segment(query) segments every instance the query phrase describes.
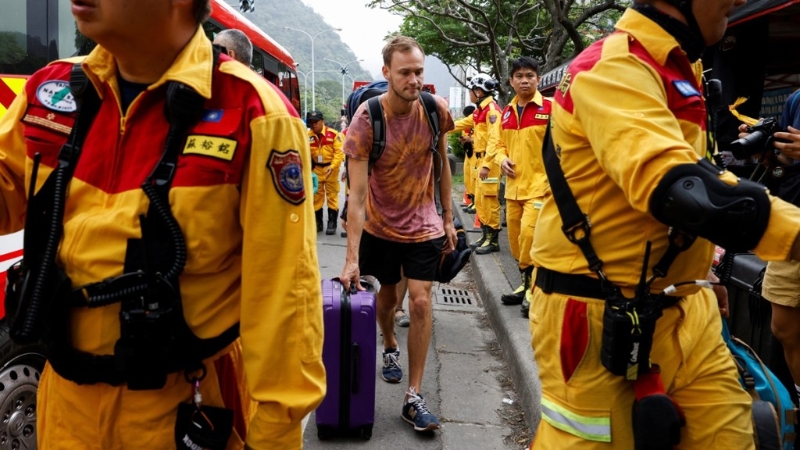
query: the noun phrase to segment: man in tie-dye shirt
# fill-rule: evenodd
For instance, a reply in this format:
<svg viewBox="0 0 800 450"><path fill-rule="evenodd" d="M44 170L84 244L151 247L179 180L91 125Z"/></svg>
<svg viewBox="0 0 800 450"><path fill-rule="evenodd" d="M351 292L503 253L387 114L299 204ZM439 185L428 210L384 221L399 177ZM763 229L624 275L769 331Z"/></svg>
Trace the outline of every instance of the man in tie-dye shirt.
<svg viewBox="0 0 800 450"><path fill-rule="evenodd" d="M372 145L372 126L365 103L360 106L353 118L343 148L349 159L350 192L347 222L348 240L346 262L340 277L346 289L363 274L376 276L382 286L377 297L377 321L384 337L384 356L383 380L399 384L403 375L398 359L400 354L394 332L394 314L397 298L395 286L401 279L401 271L408 279L409 301L411 320L408 341L409 375L402 415L418 431L431 431L439 428L439 421L429 410L420 392L426 356L431 334L431 287L441 256L455 250L456 234L453 224L451 192L451 174L446 159L446 134L455 127L445 100L435 96L441 132L434 152L431 146L433 137L420 96L423 85L424 52L415 40L400 35L391 39L383 49L384 65L382 71L389 84L388 92L380 96L386 124L386 142L384 152L367 173ZM435 182L439 185L444 214L437 213L434 196Z"/></svg>

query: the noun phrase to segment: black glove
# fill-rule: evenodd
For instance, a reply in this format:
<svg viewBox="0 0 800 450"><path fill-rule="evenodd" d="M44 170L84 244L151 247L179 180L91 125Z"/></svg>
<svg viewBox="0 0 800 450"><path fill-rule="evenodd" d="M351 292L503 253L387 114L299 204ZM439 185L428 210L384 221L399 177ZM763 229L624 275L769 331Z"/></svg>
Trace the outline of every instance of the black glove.
<svg viewBox="0 0 800 450"><path fill-rule="evenodd" d="M639 401L635 401L633 407L633 425L635 450L671 450L680 443L681 433L681 427L686 423L680 408L666 394L658 394L645 397Z"/></svg>
<svg viewBox="0 0 800 450"><path fill-rule="evenodd" d="M681 433L681 427L685 425L685 417L679 406L665 393L658 366L654 364L650 373L640 375L634 383L637 400L633 403L632 418L632 425L634 436L635 450L671 450L680 443Z"/></svg>

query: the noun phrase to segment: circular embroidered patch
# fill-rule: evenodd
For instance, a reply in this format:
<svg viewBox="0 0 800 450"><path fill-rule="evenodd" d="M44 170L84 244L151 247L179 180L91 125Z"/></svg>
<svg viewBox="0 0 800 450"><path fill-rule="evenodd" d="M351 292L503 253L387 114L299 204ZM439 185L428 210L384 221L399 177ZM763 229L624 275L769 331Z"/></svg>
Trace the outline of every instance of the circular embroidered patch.
<svg viewBox="0 0 800 450"><path fill-rule="evenodd" d="M73 112L77 110L77 105L73 96L69 88L69 82L61 80L52 80L42 83L37 89L36 94L37 98L43 105L49 109L61 112Z"/></svg>
<svg viewBox="0 0 800 450"><path fill-rule="evenodd" d="M289 150L285 152L279 152L273 149L268 161L268 167L272 176L274 186L281 197L288 202L295 205L301 204L305 199L305 192L303 178L301 159L299 152L295 150Z"/></svg>

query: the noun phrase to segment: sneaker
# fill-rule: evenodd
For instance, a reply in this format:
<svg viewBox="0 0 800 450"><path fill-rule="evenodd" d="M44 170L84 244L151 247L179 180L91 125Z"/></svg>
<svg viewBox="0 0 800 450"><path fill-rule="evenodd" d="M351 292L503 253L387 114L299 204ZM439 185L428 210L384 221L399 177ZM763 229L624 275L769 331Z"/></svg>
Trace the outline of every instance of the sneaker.
<svg viewBox="0 0 800 450"><path fill-rule="evenodd" d="M382 379L389 383L399 383L403 377L403 373L398 361L400 356L399 350L395 348L389 348L384 350L383 354L384 364L382 371Z"/></svg>
<svg viewBox="0 0 800 450"><path fill-rule="evenodd" d="M410 327L410 319L406 313L403 309L397 309L395 312L395 322L397 326L402 327Z"/></svg>
<svg viewBox="0 0 800 450"><path fill-rule="evenodd" d="M408 399L403 406L402 417L405 421L414 426L414 430L422 432L435 430L440 428L439 421L429 410L421 394L417 394L413 388L409 388L408 393Z"/></svg>

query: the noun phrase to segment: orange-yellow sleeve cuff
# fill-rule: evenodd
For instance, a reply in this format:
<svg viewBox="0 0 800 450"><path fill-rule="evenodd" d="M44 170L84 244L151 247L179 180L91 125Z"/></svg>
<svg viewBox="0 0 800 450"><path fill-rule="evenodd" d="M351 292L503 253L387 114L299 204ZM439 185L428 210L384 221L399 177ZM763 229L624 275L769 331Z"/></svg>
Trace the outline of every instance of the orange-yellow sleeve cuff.
<svg viewBox="0 0 800 450"><path fill-rule="evenodd" d="M800 232L800 209L776 197L771 197L771 209L767 229L756 247L753 251L761 258L768 261L781 260L785 260L789 258L792 245Z"/></svg>

